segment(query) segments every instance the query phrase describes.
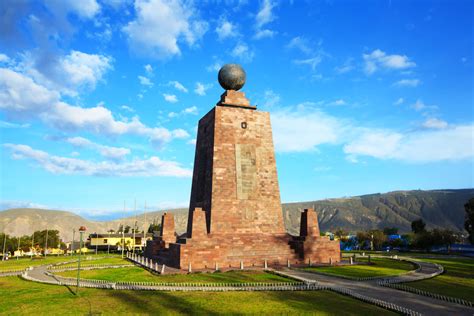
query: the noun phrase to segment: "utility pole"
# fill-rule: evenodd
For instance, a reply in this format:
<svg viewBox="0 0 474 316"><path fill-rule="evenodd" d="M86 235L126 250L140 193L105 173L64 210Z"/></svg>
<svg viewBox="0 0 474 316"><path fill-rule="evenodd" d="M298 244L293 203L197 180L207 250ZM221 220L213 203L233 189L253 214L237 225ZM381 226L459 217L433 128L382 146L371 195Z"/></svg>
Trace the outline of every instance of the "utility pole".
<svg viewBox="0 0 474 316"><path fill-rule="evenodd" d="M142 250L144 250L144 246L146 245L146 235L147 231L146 224L146 210L147 206L146 201L145 199L144 210L144 222L143 239L143 243L142 241L143 245Z"/></svg>
<svg viewBox="0 0 474 316"><path fill-rule="evenodd" d="M135 237L137 224L137 220L136 205L136 200L135 198L134 205L135 221L133 229L133 233L132 254L135 254Z"/></svg>
<svg viewBox="0 0 474 316"><path fill-rule="evenodd" d="M95 252L96 256L98 252L98 243L99 237L98 239L98 235L96 232L96 247Z"/></svg>
<svg viewBox="0 0 474 316"><path fill-rule="evenodd" d="M82 248L83 238L83 234L86 230L87 229L83 226L82 225L79 229L80 237L80 250L78 262L77 282L76 289L76 294L77 296L80 280L80 272L81 260Z"/></svg>
<svg viewBox="0 0 474 316"><path fill-rule="evenodd" d="M109 233L108 237L109 237L107 241L108 249L107 254L109 257L110 253L110 242L111 230L109 229L108 233Z"/></svg>
<svg viewBox="0 0 474 316"><path fill-rule="evenodd" d="M122 258L124 258L124 254L125 240L124 225L122 222ZM124 215L125 217L126 209L126 203L124 199Z"/></svg>
<svg viewBox="0 0 474 316"><path fill-rule="evenodd" d="M33 257L34 243L34 233L33 231L32 240L31 255L31 260Z"/></svg>
<svg viewBox="0 0 474 316"><path fill-rule="evenodd" d="M46 229L46 233L45 246L44 255L46 258L46 253L48 245L48 229Z"/></svg>

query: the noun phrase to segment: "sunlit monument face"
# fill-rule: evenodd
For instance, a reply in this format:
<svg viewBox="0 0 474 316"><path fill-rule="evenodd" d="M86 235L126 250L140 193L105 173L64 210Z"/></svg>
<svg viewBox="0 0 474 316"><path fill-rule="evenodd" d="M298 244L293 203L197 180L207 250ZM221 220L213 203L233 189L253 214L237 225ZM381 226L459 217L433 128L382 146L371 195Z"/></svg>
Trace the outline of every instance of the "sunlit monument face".
<svg viewBox="0 0 474 316"><path fill-rule="evenodd" d="M269 113L258 111L240 90L245 84L246 74L242 67L236 64L225 64L218 73L219 84L226 90L222 95L219 102L199 121L188 220L187 233L181 238L173 241L174 231L167 233L167 229L174 229L172 213L166 214L162 221L162 236L153 245L147 246L147 256L169 266L184 269L192 266L194 270L218 267L227 268L246 266L260 267L302 263L310 260L315 263L320 262L336 262L340 260L339 244L319 235L319 229L316 214L313 210L302 213L300 236L291 236L286 232L283 220L272 133Z"/></svg>

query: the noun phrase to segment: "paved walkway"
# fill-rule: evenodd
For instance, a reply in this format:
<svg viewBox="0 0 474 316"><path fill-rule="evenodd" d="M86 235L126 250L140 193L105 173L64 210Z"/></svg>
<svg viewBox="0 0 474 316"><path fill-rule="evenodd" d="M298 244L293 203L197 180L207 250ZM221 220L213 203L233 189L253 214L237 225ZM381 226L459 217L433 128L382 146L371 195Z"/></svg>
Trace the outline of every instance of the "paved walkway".
<svg viewBox="0 0 474 316"><path fill-rule="evenodd" d="M348 289L360 294L408 308L419 313L426 315L474 315L474 309L457 304L447 302L431 298L389 288L378 286L377 283L381 280L361 281L355 281L298 270L285 269L283 272L291 276L307 279L322 285L335 286ZM437 271L439 267L434 264L425 262L417 262L421 267L419 271L399 276L385 279L395 279L399 282L405 282L427 278L433 273Z"/></svg>

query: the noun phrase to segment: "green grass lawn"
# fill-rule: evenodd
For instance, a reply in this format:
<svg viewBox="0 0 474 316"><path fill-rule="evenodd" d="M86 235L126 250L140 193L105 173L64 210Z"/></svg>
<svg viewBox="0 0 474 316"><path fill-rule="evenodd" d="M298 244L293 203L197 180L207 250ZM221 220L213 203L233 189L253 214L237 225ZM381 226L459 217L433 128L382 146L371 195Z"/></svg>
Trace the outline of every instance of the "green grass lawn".
<svg viewBox="0 0 474 316"><path fill-rule="evenodd" d="M402 261L387 259L389 258L371 258L372 265L368 265L368 258L357 258L356 263L365 263L363 264L359 264L339 266L332 266L312 267L304 268L305 271L321 272L339 276L356 277L380 277L401 274L416 268L410 263Z"/></svg>
<svg viewBox="0 0 474 316"><path fill-rule="evenodd" d="M82 315L86 314L117 315L142 315L151 314L155 315L164 314L170 315L189 314L209 315L228 314L280 314L345 315L396 315L385 310L335 293L324 291L268 292L221 292L217 293L203 292L166 292L144 291L119 291L81 288L78 296L73 295L65 286L46 285L22 280L17 277L5 277L0 279L0 314L17 315Z"/></svg>
<svg viewBox="0 0 474 316"><path fill-rule="evenodd" d="M3 271L22 269L26 268L30 266L35 266L39 265L56 263L69 261L73 260L77 260L77 256L65 256L62 255L58 256L47 256L46 258L40 257L40 259L30 259L30 257L17 259L13 258L7 261L0 261L0 272ZM100 263L117 262L117 260L123 262L120 256L116 255L111 255L111 258L107 258L91 261L84 260L84 264L96 264ZM85 259L88 258L104 257L107 255L101 254L96 255L85 255L81 258Z"/></svg>
<svg viewBox="0 0 474 316"><path fill-rule="evenodd" d="M448 296L451 296L468 300L474 301L474 259L464 258L457 258L442 257L434 259L418 259L424 261L437 263L442 265L445 269L445 273L434 278L426 280L414 282L406 283L406 285L423 290Z"/></svg>
<svg viewBox="0 0 474 316"><path fill-rule="evenodd" d="M123 259L119 256L107 257L99 259L95 259L95 256L86 256L81 258L81 266L87 266L99 264L121 265L126 264L131 264L133 263L125 259ZM77 263L74 263L70 264L63 265L60 267L77 267ZM97 257L101 257L99 254ZM91 260L86 260L88 259L93 259Z"/></svg>
<svg viewBox="0 0 474 316"><path fill-rule="evenodd" d="M112 281L143 282L153 282L157 283L170 282L185 283L183 282L194 283L218 283L229 282L236 283L259 282L296 282L295 280L269 273L258 271L235 271L211 273L172 274L157 275L153 274L146 270L138 267L130 267L128 268L102 269L98 270L89 270L81 271L81 278L90 279L98 279ZM77 273L76 271L57 272L56 275L71 277L76 277Z"/></svg>

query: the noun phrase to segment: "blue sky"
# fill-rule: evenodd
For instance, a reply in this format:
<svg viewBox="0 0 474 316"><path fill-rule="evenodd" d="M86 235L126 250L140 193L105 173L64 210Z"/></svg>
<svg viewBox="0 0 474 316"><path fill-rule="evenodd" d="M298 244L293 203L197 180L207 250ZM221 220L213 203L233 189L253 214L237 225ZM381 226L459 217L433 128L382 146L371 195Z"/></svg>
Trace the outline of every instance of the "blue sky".
<svg viewBox="0 0 474 316"><path fill-rule="evenodd" d="M0 9L0 87L1 171L0 198L2 207L35 206L70 210L90 218L112 218L123 215L123 200L127 203L127 214L131 214L135 198L140 210L146 201L149 209L188 206L197 121L215 105L223 91L217 82L217 72L224 63L241 63L248 74L243 90L252 103L271 114L282 202L301 201L399 190L473 187L474 176L473 63L473 1L177 1L151 0L15 1L5 2Z"/></svg>

